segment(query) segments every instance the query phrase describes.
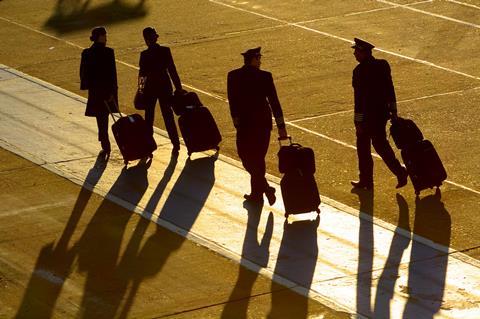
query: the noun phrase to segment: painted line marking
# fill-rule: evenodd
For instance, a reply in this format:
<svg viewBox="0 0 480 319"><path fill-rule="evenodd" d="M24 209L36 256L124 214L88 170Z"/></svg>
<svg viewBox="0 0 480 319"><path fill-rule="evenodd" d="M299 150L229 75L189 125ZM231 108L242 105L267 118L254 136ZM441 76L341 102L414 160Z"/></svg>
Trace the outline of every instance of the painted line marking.
<svg viewBox="0 0 480 319"><path fill-rule="evenodd" d="M412 7L405 5L399 4L384 0L375 0L378 2L396 6L404 9L409 10L427 15L445 20L472 27L478 29L480 29L480 25L453 18L438 14L423 10Z"/></svg>
<svg viewBox="0 0 480 319"><path fill-rule="evenodd" d="M0 19L12 24L16 25L20 27L25 28L29 30L40 34L50 38L56 40L60 41L75 47L77 48L84 49L84 48L70 41L63 39L57 37L52 35L23 24L16 22L7 18L3 17L0 16Z"/></svg>
<svg viewBox="0 0 480 319"><path fill-rule="evenodd" d="M445 1L449 2L465 6L473 8L478 9L480 10L480 7L472 4L462 2L454 0L447 0Z"/></svg>
<svg viewBox="0 0 480 319"><path fill-rule="evenodd" d="M464 93L466 92L480 89L480 87L476 87L472 88L463 90L458 90L435 94L414 98L398 101L397 104L401 104L409 102L417 101L432 98L444 96ZM344 114L353 112L353 105L349 105L351 109L343 111L341 111L330 113L314 116L302 118L297 119L289 121L291 123L296 123L309 120L320 118L327 117Z"/></svg>
<svg viewBox="0 0 480 319"><path fill-rule="evenodd" d="M272 30L282 28L288 27L288 26L281 24L283 25L277 25L268 27L264 27L251 29L242 30L238 31L234 31L225 33L225 35L235 35L248 33L252 33L262 31Z"/></svg>
<svg viewBox="0 0 480 319"><path fill-rule="evenodd" d="M31 205L31 206L18 209L14 209L5 211L1 213L0 212L0 217L13 216L26 213L49 209L54 208L62 207L66 206L71 205L73 201L61 201L63 202L58 202L51 204Z"/></svg>
<svg viewBox="0 0 480 319"><path fill-rule="evenodd" d="M336 115L340 115L353 112L353 107L352 105L352 109L330 113L320 115L301 118L289 121L289 123L295 123L299 122L304 121L321 118L326 117L334 116Z"/></svg>
<svg viewBox="0 0 480 319"><path fill-rule="evenodd" d="M398 5L394 5L392 6L383 8L379 8L370 10L362 11L346 14L343 16L351 16L374 12L390 10L398 8ZM432 0L428 0L424 1L420 1L408 4L405 5L407 6L413 6L426 3L430 3L434 1Z"/></svg>
<svg viewBox="0 0 480 319"><path fill-rule="evenodd" d="M63 284L64 280L60 277L49 271L44 269L39 269L35 270L34 274L56 285L60 285Z"/></svg>
<svg viewBox="0 0 480 319"><path fill-rule="evenodd" d="M210 2L233 9L239 11L262 17L267 19L305 30L311 32L352 44L353 44L352 40L347 39L336 35L315 29L296 23L289 22L285 20L266 15L258 12L242 8L231 5L215 0L207 0ZM480 80L480 77L472 75L459 71L441 66L428 61L423 60L411 57L376 47L374 50L408 60L433 67L441 70L460 75L477 80Z"/></svg>

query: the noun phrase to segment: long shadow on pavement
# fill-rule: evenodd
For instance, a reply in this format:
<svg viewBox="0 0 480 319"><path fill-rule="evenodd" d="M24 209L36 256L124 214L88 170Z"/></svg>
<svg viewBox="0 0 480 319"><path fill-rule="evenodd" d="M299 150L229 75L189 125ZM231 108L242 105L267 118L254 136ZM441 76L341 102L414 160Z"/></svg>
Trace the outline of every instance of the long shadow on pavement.
<svg viewBox="0 0 480 319"><path fill-rule="evenodd" d="M409 209L408 204L402 195L397 193L396 197L399 208L399 217L398 224L392 239L388 256L382 273L378 281L374 309L374 318L390 318L391 310L390 305L395 293L395 284L399 275L399 269L404 252L410 244L411 238L410 236L401 235L398 231L401 229L407 230L410 235L409 218Z"/></svg>
<svg viewBox="0 0 480 319"><path fill-rule="evenodd" d="M357 310L360 314L374 318L390 318L392 313L391 302L394 297L396 284L404 252L411 242L411 249L408 267L408 285L400 288L402 293L409 296L403 314L403 318L429 319L434 317L442 307L448 261L448 253L437 250L418 241L395 232L392 240L388 257L377 285L374 309L370 309L371 301L373 254L373 223L362 218L360 222L359 246L359 262L357 278ZM450 215L441 201L441 194L439 189L435 194L416 199L415 218L413 230L414 234L431 240L446 247L450 246L451 226ZM409 231L409 211L408 204L402 196L397 193L397 200L399 208L399 219L397 230L402 229ZM373 214L373 195L365 191L358 191L361 205L360 211Z"/></svg>
<svg viewBox="0 0 480 319"><path fill-rule="evenodd" d="M405 287L405 291L409 296L402 318L418 318L420 319L433 318L437 312L441 309L444 293L447 268L449 255L445 252L440 252L424 245L413 240L410 259L414 261L409 264L409 270L408 287ZM441 194L439 188L434 195L429 195L421 199L417 197L416 202L414 229L415 234L431 240L446 247L450 247L451 233L451 218L449 213L441 200Z"/></svg>
<svg viewBox="0 0 480 319"><path fill-rule="evenodd" d="M285 219L283 234L275 267L274 273L291 281L304 288L309 289L312 283L316 267L318 254L317 231L320 222L320 218L318 215L314 221L310 220L297 221L290 224ZM309 318L309 308L308 310L309 299L299 294L293 294L292 299L288 301L291 307L285 307L286 300L276 293L272 281L272 303L269 318Z"/></svg>
<svg viewBox="0 0 480 319"><path fill-rule="evenodd" d="M147 239L145 243L137 253L141 238L148 225L149 220L142 220L137 227L128 245L126 258L119 265L118 271L122 273L129 272L125 276L131 280L130 287L126 301L120 312L119 318L127 318L141 284L145 279L153 277L160 272L173 252L179 249L186 240L184 237L174 236L159 225L156 232ZM193 160L187 159L184 167L159 214L160 218L173 224L185 230L190 231L205 203L213 187L215 180L214 169L217 155ZM152 196L146 207L155 208L163 191L161 186ZM172 171L175 162L171 161Z"/></svg>
<svg viewBox="0 0 480 319"><path fill-rule="evenodd" d="M371 294L374 244L374 234L373 221L360 217L359 220L360 224L359 229L359 247L357 272L356 303L356 309L358 313L370 318L372 317L371 302ZM356 194L359 198L360 203L359 208L360 212L373 217L374 211L374 194L373 190L356 189L352 189L352 193Z"/></svg>
<svg viewBox="0 0 480 319"><path fill-rule="evenodd" d="M146 205L143 214L145 218L140 218L127 245L127 247L118 265L117 270L123 277L134 283L129 292L118 318L126 318L133 304L134 299L143 278L156 273L148 271L148 264L139 259L140 246L145 233L148 227L151 223L150 218L162 196L168 183L173 175L178 161L178 155L172 153L169 164L167 166L162 177ZM156 252L151 258L157 258L161 259L161 253L162 249L159 246Z"/></svg>
<svg viewBox="0 0 480 319"><path fill-rule="evenodd" d="M139 0L133 5L120 0L114 0L91 8L90 0L57 0L55 10L50 18L45 22L44 26L55 30L59 33L67 33L85 29L89 29L99 25L109 25L127 20L142 18L147 15L147 11L144 5L146 0Z"/></svg>
<svg viewBox="0 0 480 319"><path fill-rule="evenodd" d="M251 204L245 201L244 206L248 214L248 218L246 231L242 249L242 254L238 277L235 286L230 295L227 303L222 312L221 318L229 319L232 318L248 318L248 306L254 285L259 275L258 271L252 271L242 266L242 262L248 261L252 262L260 267L267 267L270 255L269 248L273 230L273 215L270 211L264 233L259 244L257 232L263 207L263 204Z"/></svg>
<svg viewBox="0 0 480 319"><path fill-rule="evenodd" d="M111 196L115 196L136 206L143 196L148 186L147 172L148 166L141 162L136 166L124 168L90 221L78 243L78 271L86 273L86 280L78 318L114 318L127 289L129 278L118 271L117 263L120 256L122 239L125 235L125 229L132 215L129 211L117 211L118 206L107 199Z"/></svg>
<svg viewBox="0 0 480 319"><path fill-rule="evenodd" d="M77 198L68 221L56 245L52 242L42 248L36 262L35 267L28 284L22 302L16 315L16 318L51 318L58 298L62 290L64 283L71 271L77 252L76 245L69 249L69 243L81 217L92 195L92 191L86 188L93 188L99 181L107 165L103 157L99 155L94 165L89 171Z"/></svg>

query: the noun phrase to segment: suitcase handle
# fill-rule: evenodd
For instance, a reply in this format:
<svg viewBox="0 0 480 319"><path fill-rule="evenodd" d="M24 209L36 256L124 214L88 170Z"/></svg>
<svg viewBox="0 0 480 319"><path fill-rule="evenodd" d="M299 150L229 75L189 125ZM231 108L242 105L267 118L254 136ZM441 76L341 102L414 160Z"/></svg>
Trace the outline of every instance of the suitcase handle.
<svg viewBox="0 0 480 319"><path fill-rule="evenodd" d="M106 105L107 109L113 120L115 122L117 121L115 117L113 112L111 110L109 104L107 100L104 100L104 104ZM122 118L123 116L119 109L118 105L116 103L114 98L113 102L119 111L117 114L119 114L119 118Z"/></svg>
<svg viewBox="0 0 480 319"><path fill-rule="evenodd" d="M281 148L282 145L282 141L288 140L290 145L292 144L292 138L290 135L286 137L278 137L278 141Z"/></svg>

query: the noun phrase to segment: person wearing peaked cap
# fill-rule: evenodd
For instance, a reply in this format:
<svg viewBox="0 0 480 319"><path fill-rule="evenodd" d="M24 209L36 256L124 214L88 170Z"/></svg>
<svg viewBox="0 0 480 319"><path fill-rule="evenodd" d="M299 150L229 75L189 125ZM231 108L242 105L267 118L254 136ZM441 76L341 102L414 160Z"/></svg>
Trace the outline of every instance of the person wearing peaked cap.
<svg viewBox="0 0 480 319"><path fill-rule="evenodd" d="M231 116L237 132L236 141L238 153L244 167L249 173L251 177L251 193L243 196L248 201L259 203L263 202L263 194L265 194L271 206L276 201L275 189L269 185L265 177L266 171L265 157L268 149L272 127L272 112L277 125L279 137L286 138L287 134L283 114L271 73L260 69L261 63L261 48L257 47L243 52L244 66L229 72L227 78L227 90Z"/></svg>
<svg viewBox="0 0 480 319"><path fill-rule="evenodd" d="M363 40L358 38L354 38L354 44L352 47L352 48L366 51L371 51L374 47L375 46Z"/></svg>
<svg viewBox="0 0 480 319"><path fill-rule="evenodd" d="M356 130L356 138L359 172L359 181L351 181L353 188L373 189L373 159L371 153L371 144L387 166L397 177L397 188L407 185L407 172L397 159L386 137L386 126L388 119L397 119L396 97L392 79L390 66L386 60L376 59L372 54L373 45L363 40L355 38L353 47L355 58L359 63L353 71L352 84L354 92L354 122Z"/></svg>
<svg viewBox="0 0 480 319"><path fill-rule="evenodd" d="M143 83L143 93L145 97L145 121L150 125L152 135L156 102L159 101L161 111L169 138L173 146L172 153L177 154L180 148L180 143L178 133L174 119L171 102L173 93L172 81L177 93L184 93L180 79L169 47L161 46L157 43L158 37L156 30L152 27L145 27L143 33L144 40L148 48L141 52L139 64L139 83Z"/></svg>
<svg viewBox="0 0 480 319"><path fill-rule="evenodd" d="M80 72L80 90L88 90L88 97L85 116L96 117L98 129L98 138L102 148L101 155L108 159L111 149L108 133L108 122L109 112L118 112L118 104L116 63L113 49L106 47L107 37L107 30L103 27L97 27L92 29L90 39L93 43L90 47L83 50L81 55ZM107 107L106 103L108 103L110 110Z"/></svg>
<svg viewBox="0 0 480 319"><path fill-rule="evenodd" d="M250 49L240 54L242 55L246 58L248 58L250 59L254 57L261 57L261 47L257 47L257 48Z"/></svg>

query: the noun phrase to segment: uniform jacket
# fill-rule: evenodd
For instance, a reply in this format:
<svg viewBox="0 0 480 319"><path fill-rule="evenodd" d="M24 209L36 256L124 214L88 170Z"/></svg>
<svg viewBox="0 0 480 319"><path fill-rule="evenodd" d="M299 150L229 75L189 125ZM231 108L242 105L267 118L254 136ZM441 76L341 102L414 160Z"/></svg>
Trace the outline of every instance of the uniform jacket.
<svg viewBox="0 0 480 319"><path fill-rule="evenodd" d="M99 43L94 43L91 47L83 50L81 55L80 74L81 90L88 90L88 98L85 116L95 116L101 114L107 113L108 111L105 105L105 101L109 99L110 96L114 95L115 103L109 103L112 112L118 112L117 105L118 105L117 94L117 79L114 50Z"/></svg>
<svg viewBox="0 0 480 319"><path fill-rule="evenodd" d="M170 48L160 45L155 43L147 48L147 49L141 52L139 64L140 68L139 73L139 77L146 77L144 93L148 95L163 96L165 95L170 96L172 93L172 80L176 89L181 89L181 83L173 59Z"/></svg>
<svg viewBox="0 0 480 319"><path fill-rule="evenodd" d="M239 129L246 128L251 129L268 130L272 130L272 112L278 124L283 124L283 114L271 73L247 65L238 69L230 71L227 78L227 89L231 115L238 130Z"/></svg>
<svg viewBox="0 0 480 319"><path fill-rule="evenodd" d="M395 92L392 80L390 67L387 61L372 57L356 66L353 72L352 84L354 89L355 117L355 122L377 123L386 121L390 116L390 112L394 110L396 102Z"/></svg>

